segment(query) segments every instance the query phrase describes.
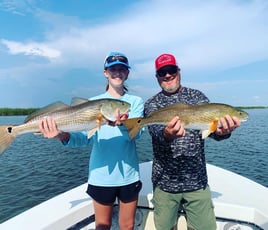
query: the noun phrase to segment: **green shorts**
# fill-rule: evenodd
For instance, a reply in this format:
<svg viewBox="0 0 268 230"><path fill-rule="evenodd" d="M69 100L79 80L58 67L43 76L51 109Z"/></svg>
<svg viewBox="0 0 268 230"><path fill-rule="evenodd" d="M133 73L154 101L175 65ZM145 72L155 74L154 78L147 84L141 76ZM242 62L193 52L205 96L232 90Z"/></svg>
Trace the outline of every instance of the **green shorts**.
<svg viewBox="0 0 268 230"><path fill-rule="evenodd" d="M190 192L176 193L171 193L165 192L156 187L154 191L154 195L153 199L154 205L154 220L155 226L157 230L170 229L177 225L179 207L182 200L182 206L186 214L187 226L196 230L214 230L217 228L216 224L216 220L214 212L214 208L211 197L211 193L208 185L206 189L202 189Z"/></svg>

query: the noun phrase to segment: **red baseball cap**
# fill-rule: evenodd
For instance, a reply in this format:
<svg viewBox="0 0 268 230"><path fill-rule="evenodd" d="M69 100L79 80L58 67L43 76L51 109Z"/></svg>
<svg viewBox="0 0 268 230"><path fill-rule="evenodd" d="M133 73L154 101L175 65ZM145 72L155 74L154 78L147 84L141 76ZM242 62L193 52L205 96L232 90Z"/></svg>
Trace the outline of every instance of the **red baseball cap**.
<svg viewBox="0 0 268 230"><path fill-rule="evenodd" d="M155 61L155 65L156 71L165 66L170 65L177 66L176 60L174 56L170 54L161 54L161 55L157 57Z"/></svg>

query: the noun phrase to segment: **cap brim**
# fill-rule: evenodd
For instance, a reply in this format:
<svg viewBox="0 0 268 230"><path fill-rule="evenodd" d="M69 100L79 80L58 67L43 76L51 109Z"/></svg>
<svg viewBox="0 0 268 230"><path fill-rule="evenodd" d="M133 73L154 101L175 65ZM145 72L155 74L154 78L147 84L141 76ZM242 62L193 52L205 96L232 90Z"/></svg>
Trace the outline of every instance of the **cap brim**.
<svg viewBox="0 0 268 230"><path fill-rule="evenodd" d="M175 64L168 64L166 65L161 66L158 68L156 68L156 72L157 71L163 68L170 66L174 66L178 67L179 70L179 67Z"/></svg>

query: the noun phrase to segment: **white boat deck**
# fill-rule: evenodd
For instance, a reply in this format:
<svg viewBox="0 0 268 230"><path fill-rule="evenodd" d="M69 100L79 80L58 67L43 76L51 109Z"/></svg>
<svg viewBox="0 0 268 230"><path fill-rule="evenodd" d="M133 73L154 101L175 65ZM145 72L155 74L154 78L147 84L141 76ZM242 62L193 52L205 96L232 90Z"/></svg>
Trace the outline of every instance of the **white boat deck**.
<svg viewBox="0 0 268 230"><path fill-rule="evenodd" d="M212 165L208 165L209 182L212 192L212 196L215 207L215 213L217 217L235 219L252 223L256 224L264 229L268 229L268 188L246 178L239 175L223 169Z"/></svg>
<svg viewBox="0 0 268 230"><path fill-rule="evenodd" d="M268 188L254 182L246 178L212 165L208 165L209 183L212 191L212 195L215 208L215 212L217 217L239 220L255 224L264 229L268 229ZM21 229L65 229L73 225L94 214L93 206L90 197L86 194L87 184L84 184L57 196L30 209L22 213L15 217L8 220L0 225L0 230ZM143 183L138 205L144 207L153 208L152 200L151 169L151 162L140 164L141 176Z"/></svg>

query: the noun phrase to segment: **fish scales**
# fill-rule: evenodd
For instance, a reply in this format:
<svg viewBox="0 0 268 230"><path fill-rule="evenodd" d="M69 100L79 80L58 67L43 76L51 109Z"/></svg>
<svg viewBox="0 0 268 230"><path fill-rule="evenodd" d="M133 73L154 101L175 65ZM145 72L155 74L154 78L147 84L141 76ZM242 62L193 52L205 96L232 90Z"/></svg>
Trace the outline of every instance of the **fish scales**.
<svg viewBox="0 0 268 230"><path fill-rule="evenodd" d="M19 125L8 125L0 126L0 154L4 152L16 137L25 133L38 132L40 133L39 126L40 121L48 116L52 117L55 121L59 130L68 132L75 131L88 131L88 137L92 136L97 129L98 129L109 120L110 121L116 121L116 113L117 109L122 113L127 112L130 108L130 104L126 102L120 100L114 99L101 99L89 101L90 100L83 99L83 103L78 104L69 106L65 105L61 103L52 104L28 116L25 120L23 124Z"/></svg>
<svg viewBox="0 0 268 230"><path fill-rule="evenodd" d="M85 128L93 128L88 125L92 123L94 117L96 121L97 120L100 113L100 112L99 108L95 107L91 107L89 110L87 107L81 109L78 106L74 108L67 108L66 110L62 111L49 112L49 113L37 116L27 121L28 122L19 126L14 126L12 130L16 133L20 133L21 134L31 132L35 132L39 131L39 124L41 120L45 117L49 116L53 117L56 121L58 127L60 127L62 131L72 131L79 130Z"/></svg>

